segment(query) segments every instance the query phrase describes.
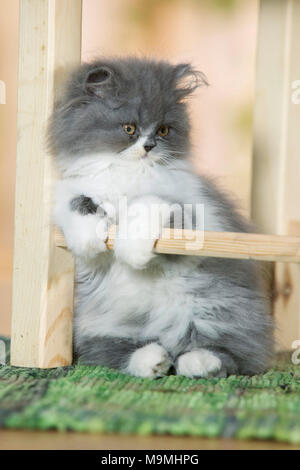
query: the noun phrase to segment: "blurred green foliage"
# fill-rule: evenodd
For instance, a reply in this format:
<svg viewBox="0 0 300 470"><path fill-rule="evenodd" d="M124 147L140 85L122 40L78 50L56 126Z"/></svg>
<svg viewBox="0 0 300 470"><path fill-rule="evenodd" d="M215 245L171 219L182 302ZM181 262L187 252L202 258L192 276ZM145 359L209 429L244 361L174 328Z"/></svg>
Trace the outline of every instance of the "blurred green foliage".
<svg viewBox="0 0 300 470"><path fill-rule="evenodd" d="M234 130L238 132L242 137L248 136L252 130L253 124L253 101L242 104L237 109L234 113L232 123Z"/></svg>
<svg viewBox="0 0 300 470"><path fill-rule="evenodd" d="M159 13L159 8L168 4L170 7L183 1L187 3L192 3L197 5L205 10L211 9L213 11L223 13L230 13L243 3L242 0L150 0L136 0L126 7L128 15L131 20L143 25L150 25L155 16Z"/></svg>
<svg viewBox="0 0 300 470"><path fill-rule="evenodd" d="M216 9L222 10L228 12L230 12L238 6L238 0L205 0L207 1L201 0L193 0L200 4L205 5L204 4Z"/></svg>

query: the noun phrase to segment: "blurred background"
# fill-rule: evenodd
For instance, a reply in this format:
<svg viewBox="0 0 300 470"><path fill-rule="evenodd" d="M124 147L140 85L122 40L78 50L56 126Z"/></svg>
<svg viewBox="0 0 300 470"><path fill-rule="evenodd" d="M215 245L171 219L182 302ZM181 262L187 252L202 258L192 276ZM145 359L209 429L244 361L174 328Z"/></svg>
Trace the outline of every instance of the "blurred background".
<svg viewBox="0 0 300 470"><path fill-rule="evenodd" d="M215 176L221 186L230 191L239 201L243 211L248 214L250 205L252 121L258 0L109 0L83 0L82 49L82 60L87 61L102 55L123 55L130 54L167 59L173 62L188 61L207 75L210 86L197 92L190 102L193 130L193 161L198 172ZM10 334L11 284L13 252L14 200L15 163L17 130L18 23L18 10L19 0L0 0L0 80L6 84L6 102L0 105L0 296L0 334Z"/></svg>

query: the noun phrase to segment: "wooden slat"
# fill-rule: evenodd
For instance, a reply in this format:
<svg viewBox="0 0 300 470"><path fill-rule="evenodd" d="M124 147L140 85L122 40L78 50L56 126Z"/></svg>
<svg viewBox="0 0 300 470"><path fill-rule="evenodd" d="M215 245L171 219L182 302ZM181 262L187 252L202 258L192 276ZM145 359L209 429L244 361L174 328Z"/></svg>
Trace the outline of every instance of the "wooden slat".
<svg viewBox="0 0 300 470"><path fill-rule="evenodd" d="M213 232L207 231L203 233L189 230L187 230L182 238L176 238L182 234L171 229L163 232L162 236L155 244L155 253L174 254L228 258L251 259L267 261L278 261L300 263L300 237L292 237L272 235L250 234L226 232ZM117 230L116 226L111 226L107 243L108 248L112 251ZM66 247L65 239L57 229L55 232L55 240L58 247Z"/></svg>
<svg viewBox="0 0 300 470"><path fill-rule="evenodd" d="M67 68L71 65L79 63L81 56L81 0L21 0L20 5L18 119L17 168L16 179L15 226L13 285L13 305L11 359L12 365L45 368L70 364L72 360L72 327L74 271L72 255L68 252L56 247L51 226L51 187L55 174L53 169L51 156L45 152L45 129L47 120L52 108L55 91L63 79Z"/></svg>
<svg viewBox="0 0 300 470"><path fill-rule="evenodd" d="M299 26L300 10L300 0L261 0L258 41L257 68L257 79L254 120L254 146L252 200L252 216L261 232L285 235L300 233L289 229L300 221L300 186L299 182L300 168L300 134L299 130L300 116L300 105L293 102L292 96L294 92L293 83L300 78L300 30ZM275 292L274 314L276 318L279 332L279 346L284 349L291 348L292 342L300 338L300 267L296 265L277 264L275 268L275 278L274 282Z"/></svg>

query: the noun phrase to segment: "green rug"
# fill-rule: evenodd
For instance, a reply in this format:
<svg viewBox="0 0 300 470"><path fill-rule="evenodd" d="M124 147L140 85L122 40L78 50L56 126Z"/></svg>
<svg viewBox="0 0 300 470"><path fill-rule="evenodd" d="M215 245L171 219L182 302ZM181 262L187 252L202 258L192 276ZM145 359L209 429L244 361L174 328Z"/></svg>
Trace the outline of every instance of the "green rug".
<svg viewBox="0 0 300 470"><path fill-rule="evenodd" d="M134 378L103 367L76 366L47 370L16 368L9 366L0 366L0 427L47 430L54 429L62 431L117 432L121 433L189 435L193 436L273 439L284 442L300 443L300 366L292 365L290 357L278 361L277 366L266 374L252 377L243 377L231 376L226 379L202 379L194 380L179 376L170 376L156 380Z"/></svg>

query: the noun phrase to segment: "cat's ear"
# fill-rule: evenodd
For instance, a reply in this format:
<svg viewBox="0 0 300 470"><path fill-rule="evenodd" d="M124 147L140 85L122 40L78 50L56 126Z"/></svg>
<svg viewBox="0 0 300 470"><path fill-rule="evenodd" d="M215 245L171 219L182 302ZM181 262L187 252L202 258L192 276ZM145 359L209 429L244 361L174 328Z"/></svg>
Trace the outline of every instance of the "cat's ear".
<svg viewBox="0 0 300 470"><path fill-rule="evenodd" d="M100 66L88 71L88 72L85 78L84 87L86 92L90 95L94 95L98 97L103 98L107 95L108 91L114 88L115 84L115 80L114 73L109 67L105 66Z"/></svg>
<svg viewBox="0 0 300 470"><path fill-rule="evenodd" d="M196 70L189 64L179 64L174 67L175 85L175 92L177 96L177 100L180 101L187 97L187 96L191 94L199 87L204 86L208 86L208 82L206 77L204 73Z"/></svg>

